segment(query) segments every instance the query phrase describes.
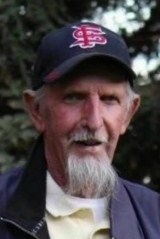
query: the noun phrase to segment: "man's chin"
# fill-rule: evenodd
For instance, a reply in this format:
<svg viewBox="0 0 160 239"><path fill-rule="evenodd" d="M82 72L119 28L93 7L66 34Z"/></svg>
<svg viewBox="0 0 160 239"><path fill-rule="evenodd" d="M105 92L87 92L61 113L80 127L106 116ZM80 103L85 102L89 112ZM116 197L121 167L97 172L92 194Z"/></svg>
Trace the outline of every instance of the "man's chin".
<svg viewBox="0 0 160 239"><path fill-rule="evenodd" d="M84 157L80 157L79 154L73 155L73 154L68 157L67 163L68 162L67 168L68 184L66 189L68 193L75 196L95 198L107 196L110 197L114 189L117 179L116 174L113 168L110 163L110 159L104 154L98 157L88 154L82 156Z"/></svg>

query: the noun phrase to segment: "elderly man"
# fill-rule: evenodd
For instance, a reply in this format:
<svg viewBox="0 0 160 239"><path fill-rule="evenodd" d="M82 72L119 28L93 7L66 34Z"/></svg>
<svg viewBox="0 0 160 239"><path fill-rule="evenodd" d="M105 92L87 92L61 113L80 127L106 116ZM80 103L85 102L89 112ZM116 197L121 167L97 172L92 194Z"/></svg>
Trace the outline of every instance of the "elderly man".
<svg viewBox="0 0 160 239"><path fill-rule="evenodd" d="M135 74L131 68L128 50L126 45L120 36L105 28L93 23L79 22L65 27L54 33L52 32L45 36L40 46L32 80L32 88L24 91L24 99L32 122L40 135L33 149L28 162L24 169L15 170L2 176L0 182L1 201L0 239L27 239L31 238L42 239L114 239L158 239L160 235L160 198L157 193L119 178L111 164L120 135L124 134L134 114L138 109L140 100L138 95L133 91Z"/></svg>

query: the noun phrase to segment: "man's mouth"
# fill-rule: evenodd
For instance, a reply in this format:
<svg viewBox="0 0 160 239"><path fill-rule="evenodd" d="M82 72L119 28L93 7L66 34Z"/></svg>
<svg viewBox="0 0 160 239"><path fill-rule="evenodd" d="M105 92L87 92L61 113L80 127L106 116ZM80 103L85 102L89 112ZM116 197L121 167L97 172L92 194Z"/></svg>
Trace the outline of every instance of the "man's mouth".
<svg viewBox="0 0 160 239"><path fill-rule="evenodd" d="M69 143L72 144L83 147L97 148L95 147L101 146L108 143L108 136L103 133L94 133L86 131L82 131L80 132L75 133L72 135L70 135L69 139Z"/></svg>
<svg viewBox="0 0 160 239"><path fill-rule="evenodd" d="M91 147L100 145L104 142L98 140L92 139L88 139L90 140L79 140L74 142L74 143L84 146L93 146Z"/></svg>

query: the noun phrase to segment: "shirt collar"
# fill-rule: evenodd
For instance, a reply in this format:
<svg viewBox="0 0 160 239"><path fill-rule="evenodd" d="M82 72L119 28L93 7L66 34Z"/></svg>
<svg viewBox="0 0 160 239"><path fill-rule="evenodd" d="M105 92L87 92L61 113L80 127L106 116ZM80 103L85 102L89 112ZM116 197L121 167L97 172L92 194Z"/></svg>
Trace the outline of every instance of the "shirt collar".
<svg viewBox="0 0 160 239"><path fill-rule="evenodd" d="M82 198L74 197L65 193L59 185L58 185L50 174L51 173L47 172L47 181L46 208L49 213L56 217L61 216L65 216L70 215L78 211L83 209L87 209L91 210L91 208L89 205L96 203L97 203L97 200L99 200L100 205L105 203L106 204L105 206L107 209L107 200L106 198L94 199L86 199Z"/></svg>

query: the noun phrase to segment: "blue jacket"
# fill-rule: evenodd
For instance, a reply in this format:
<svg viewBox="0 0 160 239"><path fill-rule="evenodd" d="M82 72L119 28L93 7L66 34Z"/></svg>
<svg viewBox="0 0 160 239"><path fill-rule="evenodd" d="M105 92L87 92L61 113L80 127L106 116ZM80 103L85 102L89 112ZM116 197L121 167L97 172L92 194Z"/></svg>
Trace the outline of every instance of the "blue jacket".
<svg viewBox="0 0 160 239"><path fill-rule="evenodd" d="M0 239L30 239L34 238L39 239L49 239L49 236L46 223L44 218L45 210L46 180L46 165L44 157L43 143L41 138L39 139L31 154L30 158L24 169L17 169L11 172L6 173L0 177ZM160 196L158 193L139 185L131 183L120 178L119 181L114 198L112 198L110 207L111 209L110 213L111 229L111 238L120 239L160 239Z"/></svg>

